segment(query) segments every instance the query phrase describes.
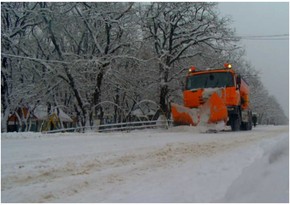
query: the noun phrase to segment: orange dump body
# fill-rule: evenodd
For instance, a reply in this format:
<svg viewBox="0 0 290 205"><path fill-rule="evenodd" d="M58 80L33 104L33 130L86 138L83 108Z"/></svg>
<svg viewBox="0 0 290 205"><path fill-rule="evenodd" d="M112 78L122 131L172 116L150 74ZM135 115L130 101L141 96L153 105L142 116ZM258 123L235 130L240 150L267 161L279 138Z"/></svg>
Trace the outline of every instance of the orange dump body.
<svg viewBox="0 0 290 205"><path fill-rule="evenodd" d="M249 88L245 81L242 78L241 80L240 91L240 95L242 100L240 101L242 101L241 104L242 109L244 110L249 108Z"/></svg>

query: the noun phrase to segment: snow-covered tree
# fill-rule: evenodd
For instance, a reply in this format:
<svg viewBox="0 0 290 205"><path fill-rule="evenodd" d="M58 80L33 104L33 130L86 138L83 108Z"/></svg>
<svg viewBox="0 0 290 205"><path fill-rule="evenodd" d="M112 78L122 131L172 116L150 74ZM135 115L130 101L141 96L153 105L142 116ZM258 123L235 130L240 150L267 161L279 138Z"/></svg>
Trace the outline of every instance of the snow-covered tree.
<svg viewBox="0 0 290 205"><path fill-rule="evenodd" d="M88 2L2 2L1 7L1 117L2 131L6 131L7 120L9 115L16 112L19 119L19 123L28 128L30 114L39 105L60 108L69 114L76 117L79 125L84 127L89 121L92 125L95 119L103 119L104 115L110 114L115 121L129 120L132 113L136 106L155 106L168 117L170 109L169 105L171 100L182 102L182 90L187 69L192 65L202 69L208 67L217 68L227 61L231 62L248 81L251 89L251 98L253 110L261 114L260 119L263 124L274 120L281 123L285 116L275 100L264 87L255 68L243 59L245 53L236 45L238 40L229 26L229 19L219 17L215 3L178 2L172 3ZM28 109L28 115L19 112L23 108Z"/></svg>
<svg viewBox="0 0 290 205"><path fill-rule="evenodd" d="M38 3L30 3L26 2L22 3L1 3L1 36L2 34L1 43L2 54L1 57L1 99L2 111L1 109L2 117L1 125L3 131L7 131L7 121L10 113L15 112L20 107L25 107L33 109L40 100L43 93L41 89L43 82L42 76L39 71L41 69L40 65L34 64L36 53L32 52L28 49L31 45L32 41L31 36L31 31L42 22L35 18L35 12L37 9ZM18 117L20 124L27 123L28 114L27 116L23 118L24 115Z"/></svg>
<svg viewBox="0 0 290 205"><path fill-rule="evenodd" d="M183 60L201 55L205 49L210 49L219 52L225 49L229 49L229 43L233 34L231 30L227 28L227 19L222 19L218 17L215 8L216 3L195 3L191 2L179 3L161 3L158 2L148 5L143 18L143 30L145 33L145 40L151 43L154 49L155 57L158 64L159 78L158 77L159 89L159 103L162 110L167 114L169 111L168 104L169 84L174 78L177 75L185 68L174 69L176 63Z"/></svg>

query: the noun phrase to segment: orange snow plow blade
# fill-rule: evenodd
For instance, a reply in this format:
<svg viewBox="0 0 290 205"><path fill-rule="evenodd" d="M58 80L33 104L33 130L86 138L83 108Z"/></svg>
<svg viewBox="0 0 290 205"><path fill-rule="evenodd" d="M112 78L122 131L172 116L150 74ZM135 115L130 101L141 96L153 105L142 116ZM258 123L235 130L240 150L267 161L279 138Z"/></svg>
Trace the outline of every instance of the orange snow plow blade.
<svg viewBox="0 0 290 205"><path fill-rule="evenodd" d="M171 108L172 116L174 123L174 124L179 125L194 125L194 126L198 124L199 120L198 119L198 115L197 110L193 110L189 108L173 103L171 103Z"/></svg>
<svg viewBox="0 0 290 205"><path fill-rule="evenodd" d="M211 96L206 102L206 103L201 106L200 107L200 121L206 123L216 123L222 121L226 121L228 116L227 108L224 103L223 101L215 91Z"/></svg>
<svg viewBox="0 0 290 205"><path fill-rule="evenodd" d="M191 125L195 126L199 124L200 122L209 124L212 123L216 123L220 121L224 121L226 122L228 115L227 108L224 103L222 99L220 98L216 92L214 92L206 102L202 105L197 108L199 109L192 109L173 103L171 105L172 116L173 118L174 124L179 125Z"/></svg>

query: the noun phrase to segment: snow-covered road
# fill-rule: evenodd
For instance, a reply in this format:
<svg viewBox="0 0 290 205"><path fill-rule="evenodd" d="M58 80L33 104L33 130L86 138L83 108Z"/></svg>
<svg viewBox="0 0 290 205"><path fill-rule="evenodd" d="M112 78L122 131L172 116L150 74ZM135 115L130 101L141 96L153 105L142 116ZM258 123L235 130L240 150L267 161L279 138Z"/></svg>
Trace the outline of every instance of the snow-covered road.
<svg viewBox="0 0 290 205"><path fill-rule="evenodd" d="M2 158L1 188L2 202L163 202L289 202L289 133L288 126L259 126L251 131L237 132L224 131L217 133L199 133L197 128L189 127L174 127L167 130L161 129L140 130L129 132L97 133L71 133L51 134L29 133L6 133L1 135Z"/></svg>

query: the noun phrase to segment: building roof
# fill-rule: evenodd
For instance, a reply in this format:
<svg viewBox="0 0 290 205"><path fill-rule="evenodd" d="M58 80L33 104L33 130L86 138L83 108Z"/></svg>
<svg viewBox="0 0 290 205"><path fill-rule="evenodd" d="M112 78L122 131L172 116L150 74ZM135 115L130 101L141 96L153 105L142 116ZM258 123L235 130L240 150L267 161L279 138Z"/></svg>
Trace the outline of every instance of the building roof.
<svg viewBox="0 0 290 205"><path fill-rule="evenodd" d="M47 106L39 106L37 107L36 107L34 111L34 115L36 116L38 120L47 120L49 116L48 117ZM59 112L58 116L57 113L57 108L53 108L52 106L51 110L51 114L55 113L59 118L61 121L66 122L73 122L73 120L60 108L58 108Z"/></svg>

